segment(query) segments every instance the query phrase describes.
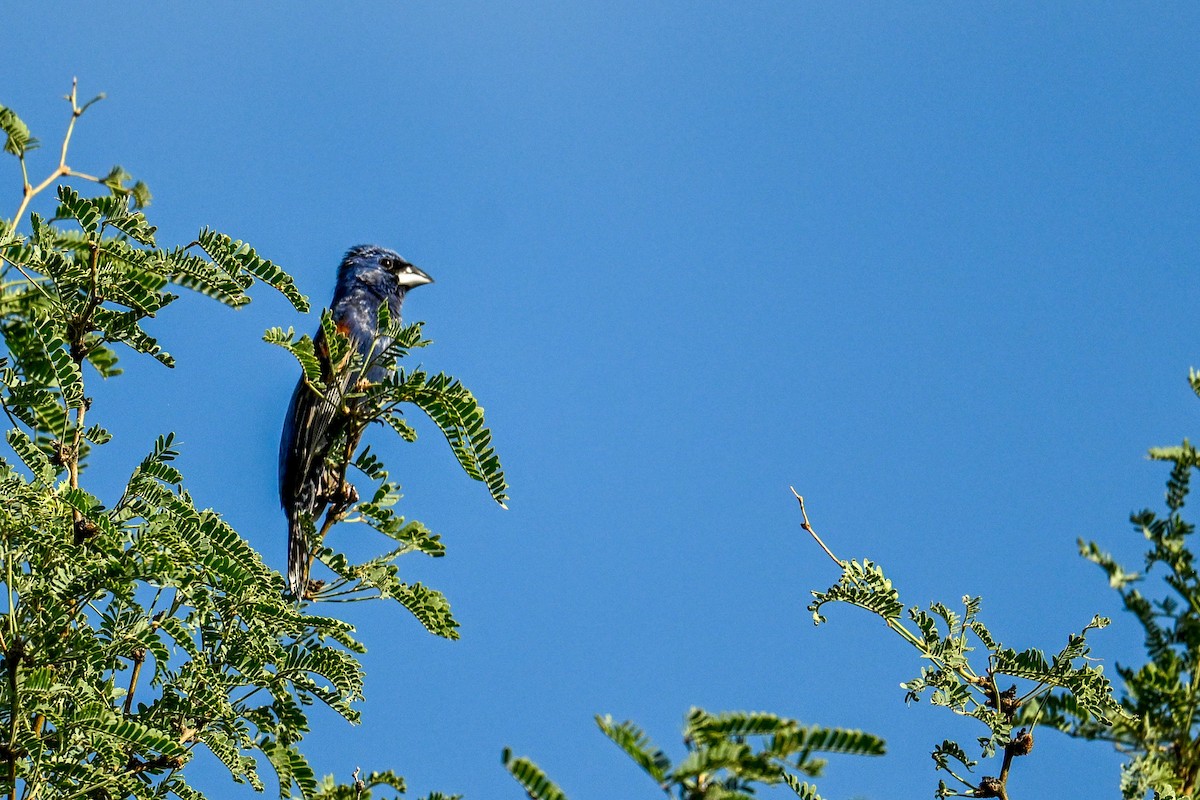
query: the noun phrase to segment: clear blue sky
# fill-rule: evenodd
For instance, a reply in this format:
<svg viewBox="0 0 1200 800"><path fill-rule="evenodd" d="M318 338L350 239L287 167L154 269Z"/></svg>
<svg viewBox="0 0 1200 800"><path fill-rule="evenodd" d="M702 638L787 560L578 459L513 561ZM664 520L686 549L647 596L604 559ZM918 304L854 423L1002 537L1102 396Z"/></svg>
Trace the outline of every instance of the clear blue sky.
<svg viewBox="0 0 1200 800"><path fill-rule="evenodd" d="M246 240L291 271L317 304L327 302L340 253L360 241L391 245L438 279L405 306L437 342L423 363L459 375L483 400L513 487L507 513L460 473L428 424L417 446L388 445L409 513L446 535L447 558L410 563L409 574L447 592L463 625L461 642L437 641L393 608L348 607L370 649L365 723L356 729L320 713L308 747L319 773L391 766L409 778L414 795L436 789L478 800L523 796L498 763L503 745L536 759L577 800L656 796L657 789L593 727L595 712L635 719L674 754L687 707L770 710L812 722L862 727L888 738L886 759L835 761L820 786L827 797L928 797L937 783L927 750L947 735L969 743L979 731L926 704L905 709L898 683L917 673L915 656L867 615L843 608L815 630L804 607L836 574L800 530L789 483L806 494L814 523L839 555L884 563L911 603L983 594L985 617L1007 645L1057 648L1095 612L1117 612L1101 573L1074 555L1076 537L1095 538L1135 561L1139 543L1125 521L1130 510L1159 503L1166 470L1143 459L1146 448L1194 434L1199 406L1184 379L1200 358L1197 288L1200 13L1194 4L580 3L58 3L23 7L0 31L1 96L49 143L59 138L69 80L110 97L82 120L71 164L95 172L118 162L151 185L160 241L185 243L205 224ZM159 328L180 368L128 361L131 375L100 390L93 414L119 437L92 473L126 474L158 432L177 431L193 494L222 511L277 566L284 565L284 525L275 494L277 433L297 367L258 338L269 325L314 325L265 292L241 313L190 300ZM1013 794L1067 797L1116 795L1117 757L1046 733L1014 771ZM1106 665L1139 652L1131 619L1094 637ZM0 183L15 209L19 179L10 164ZM240 796L213 779L214 796Z"/></svg>

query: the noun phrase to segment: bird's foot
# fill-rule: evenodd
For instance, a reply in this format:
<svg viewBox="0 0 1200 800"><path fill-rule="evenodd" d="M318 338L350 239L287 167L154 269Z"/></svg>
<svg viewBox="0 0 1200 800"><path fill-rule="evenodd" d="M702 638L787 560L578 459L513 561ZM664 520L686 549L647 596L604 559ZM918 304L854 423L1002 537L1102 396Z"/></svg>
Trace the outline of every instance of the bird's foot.
<svg viewBox="0 0 1200 800"><path fill-rule="evenodd" d="M347 513L359 500L360 496L355 486L348 481L343 480L341 486L335 491L331 492L328 498L329 509L326 520L338 521L344 517Z"/></svg>
<svg viewBox="0 0 1200 800"><path fill-rule="evenodd" d="M359 501L360 496L355 486L348 481L343 481L334 499L336 505L344 509L347 509Z"/></svg>

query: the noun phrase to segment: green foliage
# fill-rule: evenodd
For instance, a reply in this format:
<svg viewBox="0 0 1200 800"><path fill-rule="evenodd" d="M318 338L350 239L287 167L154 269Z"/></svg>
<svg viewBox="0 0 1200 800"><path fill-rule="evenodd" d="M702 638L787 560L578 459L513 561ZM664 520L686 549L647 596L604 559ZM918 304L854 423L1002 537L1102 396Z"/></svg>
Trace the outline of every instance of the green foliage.
<svg viewBox="0 0 1200 800"><path fill-rule="evenodd" d="M180 290L195 291L235 309L249 301L254 284L267 283L302 311L309 305L286 272L242 242L206 228L186 247L162 248L144 212L151 193L118 166L99 179L68 170L64 160L45 182L23 195L15 219L0 221L0 406L11 426L4 435L12 454L0 459L0 714L0 794L26 798L204 798L187 780L187 767L200 747L209 750L236 781L264 790L263 766L276 773L280 798L367 799L377 790L405 791L402 779L390 772L375 772L347 784L318 780L299 746L309 729L308 709L318 702L355 723L362 694L361 644L348 623L313 611L284 593L284 581L216 511L199 506L186 488L172 433L159 436L116 498L101 499L84 486L86 455L113 438L95 419L87 381L120 376L119 359L132 350L170 367L174 362L142 325L171 307ZM394 597L429 631L449 638L458 635L445 598L432 588L399 580L396 559L408 553L444 554L439 536L394 512L400 494L379 458L365 450L346 459L378 486L344 517L377 530L392 547L381 557L354 566L328 546L321 555L337 576L316 599ZM378 404L359 407L362 426L398 412L387 403L413 402L434 416L469 473L503 495L503 479L477 405L462 386L449 378L397 377L394 361L425 341L410 327L386 353L390 376ZM29 234L17 230L32 199L62 177L99 185L96 197L62 183L52 219L29 213ZM6 150L24 164L35 141L13 111L0 107ZM267 335L297 354L314 386L330 374L303 338ZM84 110L71 91L71 129Z"/></svg>
<svg viewBox="0 0 1200 800"><path fill-rule="evenodd" d="M485 484L494 500L503 506L507 499L507 483L491 441L491 434L484 422L484 412L471 392L457 380L443 374L430 375L420 370L407 371L396 367L396 361L413 349L426 347L432 342L423 336L421 322L408 325L389 324L381 329L378 342L366 360L349 347L347 337L336 330L329 315L322 316L322 328L328 353L320 354L312 338L276 328L267 331L263 340L284 348L296 358L310 387L336 407L348 409L353 417L347 437L352 439L368 425L377 422L391 427L406 440L415 441L416 433L403 419L403 407L410 404L425 412L446 438L459 463L470 477ZM389 372L386 380L366 385L358 377L381 367ZM349 361L349 366L333 370L330 366Z"/></svg>
<svg viewBox="0 0 1200 800"><path fill-rule="evenodd" d="M817 754L884 755L885 747L882 739L860 731L803 724L765 712L729 712L715 715L695 707L687 714L683 735L687 753L676 765L633 721L615 722L611 716L595 717L600 730L640 767L663 792L683 800L750 800L760 787L784 784L805 800L821 800L814 787L799 778L820 776L827 762ZM533 800L566 800L562 790L528 759L514 758L506 748L503 762Z"/></svg>
<svg viewBox="0 0 1200 800"><path fill-rule="evenodd" d="M1172 465L1166 484L1165 514L1146 509L1130 515L1133 531L1149 544L1140 572L1126 569L1096 543L1079 541L1080 554L1101 568L1124 605L1141 626L1147 662L1139 666L1117 665L1123 685L1120 701L1126 714L1114 719L1112 727L1102 727L1074 697L1056 694L1046 698L1040 707L1027 709L1026 716L1040 715L1042 722L1080 738L1110 742L1130 759L1122 768L1121 795L1130 800L1153 793L1156 798L1196 797L1200 781L1200 580L1194 555L1189 546L1196 526L1182 515L1193 473L1200 464L1200 455L1186 438L1179 446L1150 449L1150 458ZM1163 590L1147 595L1140 587L1154 574L1161 576ZM1200 396L1200 373L1189 371L1189 385Z"/></svg>
<svg viewBox="0 0 1200 800"><path fill-rule="evenodd" d="M932 603L927 611L914 606L905 611L897 590L879 566L868 561L839 561L843 571L837 583L824 592L813 592L814 599L809 608L817 625L826 621L821 612L827 603L839 602L861 607L881 617L889 628L916 649L924 664L919 675L901 684L907 701L916 702L925 696L933 704L982 722L988 733L977 739L983 759L1004 753L1002 778L987 777L971 782L956 770L971 771L976 765L959 743L946 739L931 752L937 770L946 772L975 796L998 796L987 792L1002 789L1013 757L1027 754L1033 741L1028 731L1012 732L1022 708L1061 691L1085 719L1098 727L1109 727L1115 720L1132 721L1127 712L1112 698L1112 687L1099 666L1090 663L1086 632L1107 626L1108 620L1096 616L1079 634L1069 634L1067 644L1050 659L1039 649L1016 650L1002 646L979 619L981 599L965 596L958 612L943 603ZM935 794L940 798L963 794L942 782ZM1003 676L1018 680L1007 688L1000 688Z"/></svg>
<svg viewBox="0 0 1200 800"><path fill-rule="evenodd" d="M314 521L317 539L323 542L336 524L364 524L395 542L391 550L357 565L327 547L315 555L335 574L333 579L310 587L309 598L320 601L350 602L371 597L393 598L411 612L431 633L457 639L457 624L443 595L427 587L400 581L394 559L415 551L436 558L445 553L439 537L420 524L396 514L393 508L400 498L399 485L389 480L389 472L367 446L356 453L349 450L365 429L375 423L391 429L407 442L415 441L417 433L403 418L404 408L412 405L425 412L446 438L465 473L486 485L493 499L502 506L507 498L507 484L477 400L459 381L442 374L431 376L421 370L407 371L395 363L411 351L431 344L423 335L421 323L402 325L390 319L384 303L380 311L381 330L364 357L337 328L328 312L321 316L321 340L276 328L267 331L263 339L288 351L300 365L308 388L345 413L346 422L330 449L329 467L342 485L351 467L371 484L358 490L369 499L347 508L332 508L322 522ZM377 376L382 371L383 379L371 381L365 375Z"/></svg>

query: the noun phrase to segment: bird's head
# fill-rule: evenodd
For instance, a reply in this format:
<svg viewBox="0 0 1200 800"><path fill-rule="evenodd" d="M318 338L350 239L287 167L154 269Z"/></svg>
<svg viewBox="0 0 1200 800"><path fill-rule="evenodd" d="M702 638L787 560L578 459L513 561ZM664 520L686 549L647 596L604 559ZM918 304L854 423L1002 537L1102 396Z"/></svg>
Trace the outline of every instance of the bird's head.
<svg viewBox="0 0 1200 800"><path fill-rule="evenodd" d="M352 248L346 253L339 269L338 283L343 286L357 282L366 285L382 297L394 296L401 297L411 288L434 282L430 276L394 251L375 245L360 245Z"/></svg>

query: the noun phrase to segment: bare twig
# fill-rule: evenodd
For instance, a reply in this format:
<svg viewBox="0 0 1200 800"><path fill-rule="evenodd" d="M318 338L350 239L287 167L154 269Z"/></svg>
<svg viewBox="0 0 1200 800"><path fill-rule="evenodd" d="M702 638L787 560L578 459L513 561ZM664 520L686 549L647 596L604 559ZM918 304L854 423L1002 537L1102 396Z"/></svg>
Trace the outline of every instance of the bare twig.
<svg viewBox="0 0 1200 800"><path fill-rule="evenodd" d="M799 504L800 511L802 515L802 528L809 533L826 554L841 568L845 566L844 562L837 558L825 544L810 523L806 513L803 497L796 491L794 487L789 487L796 498Z"/></svg>
<svg viewBox="0 0 1200 800"><path fill-rule="evenodd" d="M73 79L71 91L66 99L71 103L72 113L61 147L59 164L51 174L35 187L30 184L24 170L24 162L22 158L23 178L23 198L13 219L14 225L18 225L31 200L61 177L75 177L95 182L101 181L98 177L78 172L67 166L67 156L76 121L90 105L103 97L103 94L80 107L78 103L77 88L77 79Z"/></svg>
<svg viewBox="0 0 1200 800"><path fill-rule="evenodd" d="M128 690L125 698L123 711L125 716L129 716L131 712L133 699L141 669L146 656L146 650L143 648L138 648L132 653L131 658L133 662L133 667Z"/></svg>

